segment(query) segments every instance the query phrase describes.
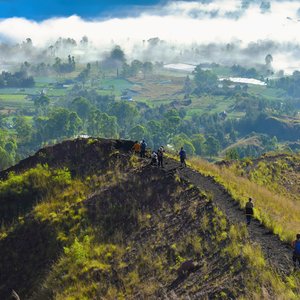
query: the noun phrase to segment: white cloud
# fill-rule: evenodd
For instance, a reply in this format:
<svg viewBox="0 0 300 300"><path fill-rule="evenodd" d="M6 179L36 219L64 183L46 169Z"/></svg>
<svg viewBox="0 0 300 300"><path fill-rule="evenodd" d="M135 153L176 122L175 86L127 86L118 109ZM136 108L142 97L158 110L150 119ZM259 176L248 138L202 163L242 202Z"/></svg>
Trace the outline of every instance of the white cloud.
<svg viewBox="0 0 300 300"><path fill-rule="evenodd" d="M156 36L169 41L181 41L185 43L194 42L230 41L236 39L241 40L246 43L262 39L271 39L277 41L300 41L299 33L300 24L297 20L297 10L300 5L296 2L272 2L272 13L261 14L259 5L251 6L237 19L227 18L225 14L237 12L240 8L240 2L235 0L219 0L208 4L196 2L171 2L160 8L160 16L157 9L144 12L138 17L132 18L86 21L77 16L71 16L67 18L55 18L40 22L35 22L20 18L5 19L0 21L0 34L19 42L30 36L36 44L41 45L60 36L79 39L85 34L97 44L107 43L113 40L122 42L127 39L136 40L146 39ZM218 15L213 18L208 15L198 18L191 17L190 13L195 10L207 13L218 10ZM291 17L292 21L286 18Z"/></svg>
<svg viewBox="0 0 300 300"><path fill-rule="evenodd" d="M240 0L217 0L209 3L177 1L168 3L163 6L157 6L139 13L137 17L115 18L104 20L84 20L77 16L72 16L65 18L54 18L40 22L36 22L20 18L0 19L0 37L3 36L13 41L19 42L29 37L33 40L34 45L39 46L48 45L59 37L70 37L79 41L85 34L95 46L105 48L111 46L112 42L119 44L126 50L131 50L134 44L141 44L142 40L146 40L153 37L158 37L168 42L183 45L218 43L228 43L234 41L240 41L240 46L245 47L252 42L270 40L279 43L289 43L300 44L300 23L297 14L300 4L296 1L272 1L270 12L262 14L258 3L251 5L243 12Z"/></svg>

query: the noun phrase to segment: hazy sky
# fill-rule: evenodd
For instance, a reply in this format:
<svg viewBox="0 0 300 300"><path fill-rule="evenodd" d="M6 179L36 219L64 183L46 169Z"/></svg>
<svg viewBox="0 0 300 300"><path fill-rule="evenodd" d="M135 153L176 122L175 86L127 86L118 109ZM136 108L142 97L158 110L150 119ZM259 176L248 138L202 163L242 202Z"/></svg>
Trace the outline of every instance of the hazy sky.
<svg viewBox="0 0 300 300"><path fill-rule="evenodd" d="M133 45L154 37L158 37L170 43L183 45L221 43L237 43L242 49L252 43L260 43L265 40L273 43L272 48L275 54L277 49L288 49L285 53L278 50L276 56L278 62L293 60L300 58L299 50L300 40L300 1L286 0L207 0L185 1L158 1L152 0L143 1L133 0L123 1L113 0L107 1L97 0L0 0L0 41L21 42L28 37L32 38L34 45L39 46L47 45L59 37L70 37L79 41L85 34L94 45L99 47L116 43L128 49Z"/></svg>

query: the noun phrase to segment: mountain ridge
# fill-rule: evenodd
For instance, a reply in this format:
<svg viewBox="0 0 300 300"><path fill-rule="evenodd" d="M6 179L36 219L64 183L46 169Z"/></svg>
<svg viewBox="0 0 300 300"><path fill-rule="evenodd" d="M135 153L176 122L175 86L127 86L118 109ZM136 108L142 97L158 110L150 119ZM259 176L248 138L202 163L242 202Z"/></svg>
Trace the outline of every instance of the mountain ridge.
<svg viewBox="0 0 300 300"><path fill-rule="evenodd" d="M268 258L267 247L262 247L252 236L259 233L267 244L285 247L277 238L268 232L255 221L249 226L256 229L248 233L241 211L233 201L229 201L230 207L222 207L229 195L209 177L204 176L188 168L181 169L178 162L167 158L164 170L151 165L147 161L129 153L133 142L95 139L89 138L65 142L39 151L37 155L10 169L14 174L8 176L8 170L1 173L0 188L0 193L11 199L11 210L15 209L18 217L8 221L1 233L0 249L4 256L0 258L0 269L6 271L0 275L0 297L7 300L13 288L23 299L159 299L204 298L223 299L252 298L269 299L279 296L288 299L296 298L297 288L289 285L286 277L293 278L287 257L279 264L280 251ZM21 192L15 192L14 185L16 181L28 190L33 183L35 200L25 196L14 199ZM190 261L198 267L186 270L183 275L177 271ZM20 202L30 199L30 205L20 210ZM45 182L45 177L53 186L53 192ZM44 188L47 192L40 198ZM53 152L59 155L56 161ZM285 248L284 255L291 251ZM53 153L48 158L44 154Z"/></svg>

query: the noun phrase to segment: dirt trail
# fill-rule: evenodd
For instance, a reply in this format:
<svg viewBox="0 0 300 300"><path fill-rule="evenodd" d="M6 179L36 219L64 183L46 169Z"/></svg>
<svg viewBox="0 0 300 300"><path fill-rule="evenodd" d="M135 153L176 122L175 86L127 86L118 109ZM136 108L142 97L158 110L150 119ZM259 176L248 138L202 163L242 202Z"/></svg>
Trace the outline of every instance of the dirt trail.
<svg viewBox="0 0 300 300"><path fill-rule="evenodd" d="M200 189L205 191L212 195L214 204L220 208L224 212L231 223L241 223L245 224L245 216L243 210L239 207L239 203L234 200L233 199L224 187L217 183L212 177L208 177L188 167L182 168L180 167L180 163L171 159L165 159L165 172L178 172L179 176L184 179L189 181ZM254 219L248 227L249 237L252 242L260 245L265 256L271 265L275 267L280 274L289 274L293 267L291 259L292 254L292 250L291 246L281 241L280 240L277 235L272 234L269 229L261 225L259 221Z"/></svg>

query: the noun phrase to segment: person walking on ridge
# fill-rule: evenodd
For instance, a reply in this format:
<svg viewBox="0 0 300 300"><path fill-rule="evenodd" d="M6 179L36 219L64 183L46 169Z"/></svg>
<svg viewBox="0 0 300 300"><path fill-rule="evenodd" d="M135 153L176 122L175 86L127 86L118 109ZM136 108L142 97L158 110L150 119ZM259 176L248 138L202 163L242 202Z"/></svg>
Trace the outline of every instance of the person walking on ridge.
<svg viewBox="0 0 300 300"><path fill-rule="evenodd" d="M134 145L133 145L132 149L134 152L134 153L138 155L139 153L140 155L141 147L140 143L137 142L139 141L135 141Z"/></svg>
<svg viewBox="0 0 300 300"><path fill-rule="evenodd" d="M151 165L158 166L158 156L156 152L154 150L151 155Z"/></svg>
<svg viewBox="0 0 300 300"><path fill-rule="evenodd" d="M297 234L296 236L296 240L292 242L293 252L292 260L293 260L295 270L297 268L297 264L298 262L298 267L300 267L300 234Z"/></svg>
<svg viewBox="0 0 300 300"><path fill-rule="evenodd" d="M179 153L180 160L181 164L181 167L184 166L186 167L186 161L185 163L186 157L186 152L183 148L182 146L181 149Z"/></svg>
<svg viewBox="0 0 300 300"><path fill-rule="evenodd" d="M144 139L143 139L141 143L140 156L141 158L145 158L146 149L147 145Z"/></svg>
<svg viewBox="0 0 300 300"><path fill-rule="evenodd" d="M249 199L247 203L246 202L245 211L247 225L250 225L250 223L254 213L253 210L254 204L253 206L252 199L250 196Z"/></svg>
<svg viewBox="0 0 300 300"><path fill-rule="evenodd" d="M165 151L163 146L162 146L158 149L157 153L158 159L158 166L162 166L160 167L164 168L163 163L163 154Z"/></svg>

